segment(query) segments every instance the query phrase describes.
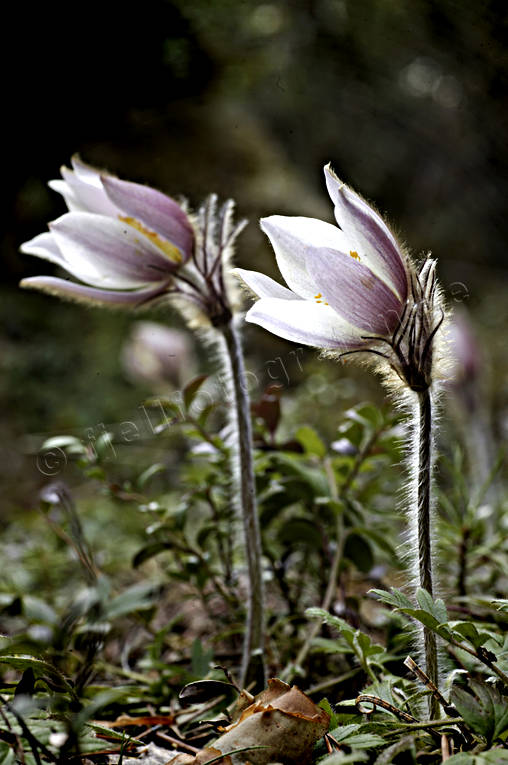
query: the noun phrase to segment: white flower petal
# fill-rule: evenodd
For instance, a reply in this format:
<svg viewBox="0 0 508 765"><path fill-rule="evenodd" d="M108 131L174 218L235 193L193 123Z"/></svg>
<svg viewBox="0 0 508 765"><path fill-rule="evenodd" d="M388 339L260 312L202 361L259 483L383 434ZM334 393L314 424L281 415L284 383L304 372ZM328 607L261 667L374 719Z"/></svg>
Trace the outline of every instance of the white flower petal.
<svg viewBox="0 0 508 765"><path fill-rule="evenodd" d="M347 243L344 234L335 226L317 219L302 217L270 216L261 220L260 224L262 229L269 237L274 249L279 269L289 287L298 295L305 298L312 298L317 291L306 268L307 258L315 247L326 247L347 253Z"/></svg>
<svg viewBox="0 0 508 765"><path fill-rule="evenodd" d="M49 182L49 186L63 196L70 211L99 213L108 216L117 217L122 211L111 201L102 185L99 174L90 168L85 172L80 174L62 166L61 171L63 180L54 180ZM75 159L72 164L75 165Z"/></svg>
<svg viewBox="0 0 508 765"><path fill-rule="evenodd" d="M20 251L26 254L30 254L41 258L67 269L66 262L58 247L53 235L49 232L45 232L20 245Z"/></svg>
<svg viewBox="0 0 508 765"><path fill-rule="evenodd" d="M75 175L82 181L97 188L102 188L101 176L105 174L104 172L82 161L78 154L74 154L71 158L71 162Z"/></svg>
<svg viewBox="0 0 508 765"><path fill-rule="evenodd" d="M290 290L284 287L274 280L264 274L257 272L240 268L235 268L230 272L239 278L252 292L260 298L265 298L269 297L276 298L280 298L290 300L299 300L298 296Z"/></svg>
<svg viewBox="0 0 508 765"><path fill-rule="evenodd" d="M325 175L328 191L335 206L335 214L337 222L347 238L351 249L358 254L360 260L386 282L403 302L407 298L408 282L407 269L399 247L393 235L379 214L356 193L340 181L328 164L325 168Z"/></svg>
<svg viewBox="0 0 508 765"><path fill-rule="evenodd" d="M177 265L168 258L144 235L126 223L116 219L85 212L76 212L66 214L51 224L50 229L57 245L65 261L65 268L77 278L93 286L116 289L131 289L168 279Z"/></svg>
<svg viewBox="0 0 508 765"><path fill-rule="evenodd" d="M69 211L84 211L85 207L78 200L74 192L66 181L59 179L48 181L48 186L53 190L60 194L64 199Z"/></svg>
<svg viewBox="0 0 508 765"><path fill-rule="evenodd" d="M295 342L326 349L352 349L360 347L364 344L360 337L360 332L339 316L328 306L303 300L286 300L278 298L263 298L256 302L246 315L246 320L256 324L281 337Z"/></svg>

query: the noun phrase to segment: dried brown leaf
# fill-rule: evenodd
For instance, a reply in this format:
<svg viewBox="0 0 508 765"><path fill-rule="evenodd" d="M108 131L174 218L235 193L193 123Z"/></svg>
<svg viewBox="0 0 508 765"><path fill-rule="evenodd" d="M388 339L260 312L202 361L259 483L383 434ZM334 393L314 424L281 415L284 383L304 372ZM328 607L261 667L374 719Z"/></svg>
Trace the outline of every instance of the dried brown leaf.
<svg viewBox="0 0 508 765"><path fill-rule="evenodd" d="M203 765L221 754L225 755L223 762L227 765L235 765L251 763L251 765L267 765L274 762L280 762L286 765L304 765L310 761L314 744L327 731L330 716L295 686L291 687L277 679L270 679L266 689L256 696L251 704L243 709L238 720L224 729L224 733L215 741L212 748L202 750L196 757L193 765ZM241 748L246 751L238 752Z"/></svg>

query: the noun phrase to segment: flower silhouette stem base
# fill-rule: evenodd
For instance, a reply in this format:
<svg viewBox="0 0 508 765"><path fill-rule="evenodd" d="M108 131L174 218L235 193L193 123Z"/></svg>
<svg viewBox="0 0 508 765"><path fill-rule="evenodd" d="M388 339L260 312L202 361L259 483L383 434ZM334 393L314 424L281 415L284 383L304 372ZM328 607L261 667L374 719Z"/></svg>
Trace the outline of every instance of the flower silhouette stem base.
<svg viewBox="0 0 508 765"><path fill-rule="evenodd" d="M417 461L417 515L419 586L433 596L432 552L431 547L431 490L432 452L433 440L432 433L433 421L432 402L429 388L418 393L417 426L417 440L418 446ZM426 672L433 684L438 686L438 667L436 635L424 626L423 631ZM429 710L431 719L436 719L439 715L439 704L432 696L429 700Z"/></svg>
<svg viewBox="0 0 508 765"><path fill-rule="evenodd" d="M250 404L247 390L243 357L240 336L232 321L219 327L224 338L229 361L231 389L233 400L233 413L237 442L232 446L235 463L233 471L235 491L239 492L238 499L242 517L246 560L247 564L249 590L247 614L247 622L245 628L241 677L241 686L247 688L253 686L255 693L266 687L266 673L264 663L264 640L265 636L264 593L261 558L262 553L260 529L257 509L252 451L252 434Z"/></svg>

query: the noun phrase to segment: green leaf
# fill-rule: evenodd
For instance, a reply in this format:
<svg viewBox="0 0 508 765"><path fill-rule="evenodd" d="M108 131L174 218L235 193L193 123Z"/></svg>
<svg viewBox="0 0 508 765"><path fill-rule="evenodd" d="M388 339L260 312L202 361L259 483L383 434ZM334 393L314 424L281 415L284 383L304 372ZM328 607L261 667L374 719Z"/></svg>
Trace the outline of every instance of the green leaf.
<svg viewBox="0 0 508 765"><path fill-rule="evenodd" d="M447 622L448 618L446 607L442 599L437 599L434 601L431 595L427 591L422 588L418 588L416 595L419 604L422 609L433 615L439 624Z"/></svg>
<svg viewBox="0 0 508 765"><path fill-rule="evenodd" d="M368 760L368 756L365 752L358 750L348 754L340 752L325 756L324 758L319 760L319 765L348 765L352 763L364 762Z"/></svg>
<svg viewBox="0 0 508 765"><path fill-rule="evenodd" d="M406 736L384 749L378 756L373 765L388 765L393 762L395 757L403 752L407 752L407 754L403 762L415 764L416 762L416 756L415 739L411 736Z"/></svg>
<svg viewBox="0 0 508 765"><path fill-rule="evenodd" d="M21 655L2 655L0 658L0 665L4 664L18 671L23 672L29 668L33 671L35 678L47 679L54 685L63 690L72 690L67 678L54 667L46 661L31 656Z"/></svg>
<svg viewBox="0 0 508 765"><path fill-rule="evenodd" d="M306 609L305 614L308 618L319 618L328 625L335 627L344 635L348 633L353 637L355 630L350 625L339 617L333 615L321 608L314 607Z"/></svg>
<svg viewBox="0 0 508 765"><path fill-rule="evenodd" d="M454 686L451 695L451 700L459 713L473 732L489 741L491 740L494 729L494 711L492 705L486 704L475 696L462 688ZM471 680L471 687L474 685Z"/></svg>
<svg viewBox="0 0 508 765"><path fill-rule="evenodd" d="M447 624L440 624L436 618L436 617L427 611L422 609L407 608L403 608L399 611L415 619L429 629L436 633L445 640L450 641L452 638L452 633Z"/></svg>
<svg viewBox="0 0 508 765"><path fill-rule="evenodd" d="M200 375L195 378L188 383L183 390L183 398L184 404L187 410L189 409L197 394L199 390L207 378L207 375Z"/></svg>
<svg viewBox="0 0 508 765"><path fill-rule="evenodd" d="M508 762L508 750L496 747L494 748L476 755L474 761L475 765L498 765L502 764L506 765Z"/></svg>
<svg viewBox="0 0 508 765"><path fill-rule="evenodd" d="M146 545L137 552L132 561L133 568L136 568L146 561L164 551L171 549L171 543L159 541Z"/></svg>
<svg viewBox="0 0 508 765"><path fill-rule="evenodd" d="M300 499L307 499L312 500L317 496L324 497L330 495L330 489L328 481L323 470L310 467L303 462L301 456L287 454L278 452L272 455L272 463L279 469L285 477L290 476L299 481ZM302 497L303 491L306 494Z"/></svg>
<svg viewBox="0 0 508 765"><path fill-rule="evenodd" d="M353 724L344 725L330 730L330 734L340 743L349 736L357 733L361 728L361 724L351 723Z"/></svg>
<svg viewBox="0 0 508 765"><path fill-rule="evenodd" d="M322 549L323 543L322 535L316 524L309 519L305 518L289 518L281 527L278 532L277 538L280 543L291 546L298 543L318 550Z"/></svg>
<svg viewBox="0 0 508 765"><path fill-rule="evenodd" d="M435 630L439 626L439 622L433 615L429 613L426 610L410 608L412 609L399 609L404 613L422 623L422 624L430 629Z"/></svg>
<svg viewBox="0 0 508 765"><path fill-rule="evenodd" d="M23 598L23 610L24 614L30 623L36 622L40 622L54 625L58 624L59 618L56 612L51 606L41 599L34 596L26 595Z"/></svg>
<svg viewBox="0 0 508 765"><path fill-rule="evenodd" d="M338 727L331 731L331 735L335 738L338 743L343 744L352 748L365 749L376 748L384 745L386 740L376 734L368 732L360 732L366 727L362 724L350 724L344 726Z"/></svg>
<svg viewBox="0 0 508 765"><path fill-rule="evenodd" d="M348 736L342 740L343 743L353 748L366 749L377 748L385 744L385 739L378 735L370 733L360 733L354 735Z"/></svg>
<svg viewBox="0 0 508 765"><path fill-rule="evenodd" d="M480 647L492 637L486 632L479 633L475 625L469 622L452 623L453 635L460 641L464 638L476 648Z"/></svg>
<svg viewBox="0 0 508 765"><path fill-rule="evenodd" d="M366 659L370 656L379 654L384 652L384 649L382 645L372 643L371 638L366 634L358 630L357 629L356 636L356 640L360 650L364 658Z"/></svg>
<svg viewBox="0 0 508 765"><path fill-rule="evenodd" d="M305 453L315 455L321 458L325 456L327 452L326 446L315 430L309 426L302 426L296 430L295 437L304 449Z"/></svg>
<svg viewBox="0 0 508 765"><path fill-rule="evenodd" d="M329 726L329 730L337 727L338 725L337 716L334 711L330 703L327 698L323 698L317 706L324 710L328 714L330 719Z"/></svg>
<svg viewBox="0 0 508 765"><path fill-rule="evenodd" d="M342 645L339 641L320 637L315 637L312 642L313 649L316 649L316 653L335 654L349 654L353 652L352 648Z"/></svg>
<svg viewBox="0 0 508 765"><path fill-rule="evenodd" d="M99 734L110 739L115 739L118 746L125 742L130 743L144 743L131 736L126 736L125 732L121 731L117 731L112 728L106 727L97 723L89 722L83 727L80 737L80 750L82 754L86 753L90 754L94 752L103 750L105 747L105 743L103 739L97 737L95 734Z"/></svg>
<svg viewBox="0 0 508 765"><path fill-rule="evenodd" d="M14 751L6 742L0 741L0 765L16 765L16 759Z"/></svg>
<svg viewBox="0 0 508 765"><path fill-rule="evenodd" d="M211 403L204 407L201 411L197 417L197 421L199 425L203 428L205 427L208 419L210 415L219 405L218 403Z"/></svg>
<svg viewBox="0 0 508 765"><path fill-rule="evenodd" d="M453 755L446 760L446 765L475 765L476 759L475 757L467 753L462 752Z"/></svg>
<svg viewBox="0 0 508 765"><path fill-rule="evenodd" d="M142 582L132 586L111 600L105 605L104 612L105 618L111 620L138 611L145 610L152 608L158 597L159 593L159 588L152 583L148 582Z"/></svg>
<svg viewBox="0 0 508 765"><path fill-rule="evenodd" d="M378 589L372 589L368 592L376 595L381 602L399 609L413 609L413 603L403 593L393 587L390 592Z"/></svg>

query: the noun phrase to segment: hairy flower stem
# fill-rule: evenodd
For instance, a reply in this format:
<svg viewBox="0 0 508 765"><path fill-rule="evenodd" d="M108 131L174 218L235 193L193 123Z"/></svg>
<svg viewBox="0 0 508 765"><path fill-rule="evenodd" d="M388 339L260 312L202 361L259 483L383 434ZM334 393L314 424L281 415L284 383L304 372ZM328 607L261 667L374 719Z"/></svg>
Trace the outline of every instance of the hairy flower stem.
<svg viewBox="0 0 508 765"><path fill-rule="evenodd" d="M238 444L233 445L236 464L233 471L235 487L239 494L239 501L243 524L245 551L248 573L249 594L248 599L247 620L244 637L241 682L242 687L248 687L253 683L255 692L265 688L266 682L264 659L265 620L264 613L264 591L261 560L261 536L257 510L252 450L252 435L250 405L246 384L244 364L240 338L232 320L220 327L225 341L230 368L230 377L233 399L233 414Z"/></svg>
<svg viewBox="0 0 508 765"><path fill-rule="evenodd" d="M417 457L417 518L418 540L419 586L424 589L433 597L433 585L431 543L431 482L432 460L432 405L430 392L428 388L423 391L418 392ZM432 631L424 626L423 630L426 673L434 685L438 686L438 669L436 637ZM436 719L439 715L439 705L434 697L429 698L429 711L431 719Z"/></svg>

